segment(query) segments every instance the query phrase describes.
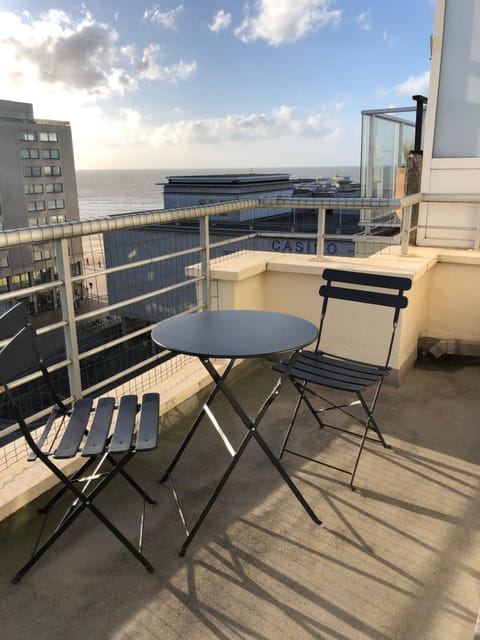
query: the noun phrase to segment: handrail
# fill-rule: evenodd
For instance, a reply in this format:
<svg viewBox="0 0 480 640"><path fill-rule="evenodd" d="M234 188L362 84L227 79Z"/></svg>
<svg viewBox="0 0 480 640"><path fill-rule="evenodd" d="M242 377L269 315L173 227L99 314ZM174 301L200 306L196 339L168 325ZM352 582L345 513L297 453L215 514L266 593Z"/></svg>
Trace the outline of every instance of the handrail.
<svg viewBox="0 0 480 640"><path fill-rule="evenodd" d="M283 236L283 233L256 232L215 242L209 240L207 229L209 217L255 208L316 209L319 213L317 244L318 257L322 257L325 240L333 235L325 233L325 214L327 209L360 209L382 211L396 211L403 208L404 213L400 224L401 255L408 255L411 227L411 209L415 204L433 202L462 203L480 203L480 194L444 194L419 192L398 198L328 197L312 198L279 196L275 197L256 197L175 209L148 211L115 215L31 228L5 230L0 235L0 249L43 242L54 241L56 248L57 264L62 263L58 280L0 294L0 300L5 301L54 288L61 291L63 316L60 320L38 330L43 334L58 329L63 329L67 347L66 358L61 364L71 368L71 393L76 395L95 390L98 385L89 389L81 389L78 363L89 356L101 352L102 347L95 347L80 354L72 344L76 342L75 325L126 305L152 298L162 293L196 284L199 292L203 289L204 293L197 301L197 308L205 308L209 301L208 288L209 253L212 249L254 237ZM98 309L75 315L72 298L73 284L90 277L102 276L166 260L167 256L156 256L123 265L112 266L93 273L72 276L66 242L70 238L101 234L107 232L140 228L188 220L200 220L204 229L197 246L170 253L168 257L186 255L203 251L202 268L187 281L168 285L147 293L137 293L136 297L105 305ZM126 342L130 335L112 340L112 347ZM476 246L478 247L480 236L480 224L475 228L477 232ZM348 236L335 234L335 240L347 240ZM362 233L361 240L377 237ZM291 234L300 237L306 234ZM108 348L108 341L102 348Z"/></svg>
<svg viewBox="0 0 480 640"><path fill-rule="evenodd" d="M154 210L88 219L19 229L5 229L0 235L0 249L27 244L39 243L69 238L92 235L113 231L123 230L158 224L163 224L206 217L212 215L226 214L246 209L259 207L259 199L252 198L213 204L175 209Z"/></svg>

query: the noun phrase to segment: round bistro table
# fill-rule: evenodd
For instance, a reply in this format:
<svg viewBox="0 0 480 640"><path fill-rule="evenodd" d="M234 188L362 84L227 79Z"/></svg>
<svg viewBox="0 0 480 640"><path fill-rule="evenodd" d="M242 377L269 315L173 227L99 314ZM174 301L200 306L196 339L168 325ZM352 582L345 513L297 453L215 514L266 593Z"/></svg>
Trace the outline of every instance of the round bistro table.
<svg viewBox="0 0 480 640"><path fill-rule="evenodd" d="M315 341L318 331L315 325L299 317L281 313L251 310L201 311L200 312L166 319L157 324L152 331L152 340L160 347L175 353L198 357L214 382L214 387L164 475L161 481L170 480L179 512L185 527L187 535L179 554L183 555L213 505L250 441L255 439L270 461L315 523L321 523L292 480L260 434L258 428L267 410L276 397L287 378L298 351ZM186 526L186 520L173 484L172 473L205 414L209 417L223 441L232 459L207 503L191 529ZM293 351L290 363L264 401L253 420L248 415L242 405L227 384L227 377L237 359L269 357L281 354ZM236 451L215 418L210 407L215 397L220 390L248 430ZM223 373L219 374L211 359L225 359L229 361Z"/></svg>

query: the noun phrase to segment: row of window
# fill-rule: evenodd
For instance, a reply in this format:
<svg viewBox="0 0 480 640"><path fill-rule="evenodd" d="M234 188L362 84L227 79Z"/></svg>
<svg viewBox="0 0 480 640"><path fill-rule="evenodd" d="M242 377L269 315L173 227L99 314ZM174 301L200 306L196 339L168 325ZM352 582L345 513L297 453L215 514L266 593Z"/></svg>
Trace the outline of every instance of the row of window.
<svg viewBox="0 0 480 640"><path fill-rule="evenodd" d="M42 166L23 166L23 177L42 177ZM43 166L43 175L49 177L56 177L62 175L61 166L57 165L52 165L48 166Z"/></svg>
<svg viewBox="0 0 480 640"><path fill-rule="evenodd" d="M65 222L65 215L56 215L54 216L50 216L47 220L47 218L43 216L35 218L29 219L29 227L33 227L41 225L61 223Z"/></svg>
<svg viewBox="0 0 480 640"><path fill-rule="evenodd" d="M42 194L45 192L48 193L62 193L64 189L63 188L63 183L60 182L56 183L46 183L45 185L40 183L36 183L28 184L24 185L24 189L25 195Z"/></svg>
<svg viewBox="0 0 480 640"><path fill-rule="evenodd" d="M58 136L56 132L41 132L37 133L37 131L20 131L17 139L24 141L35 141L39 140L41 142L58 142Z"/></svg>
<svg viewBox="0 0 480 640"><path fill-rule="evenodd" d="M37 148L20 148L20 155L22 159L40 159L40 150ZM41 157L44 159L60 159L60 153L59 149L53 148L46 148L41 150Z"/></svg>
<svg viewBox="0 0 480 640"><path fill-rule="evenodd" d="M42 249L40 250L34 250L33 255L35 263L36 262L49 259L52 258L52 251L49 249Z"/></svg>
<svg viewBox="0 0 480 640"><path fill-rule="evenodd" d="M41 270L28 273L24 273L16 275L11 275L8 279L5 277L0 278L0 293L4 293L10 290L16 290L21 289L46 282L52 282L52 274L50 269L41 268ZM7 252L0 254L0 267L8 267L9 264ZM72 263L72 275L78 264L78 263ZM56 270L54 267L53 272L53 276L56 280ZM38 258L41 254L41 247L37 254ZM10 287L8 281L10 279Z"/></svg>
<svg viewBox="0 0 480 640"><path fill-rule="evenodd" d="M50 210L59 209L65 209L65 203L64 199L55 199L53 200L41 200L31 201L27 203L27 208L28 212L43 211L46 209Z"/></svg>

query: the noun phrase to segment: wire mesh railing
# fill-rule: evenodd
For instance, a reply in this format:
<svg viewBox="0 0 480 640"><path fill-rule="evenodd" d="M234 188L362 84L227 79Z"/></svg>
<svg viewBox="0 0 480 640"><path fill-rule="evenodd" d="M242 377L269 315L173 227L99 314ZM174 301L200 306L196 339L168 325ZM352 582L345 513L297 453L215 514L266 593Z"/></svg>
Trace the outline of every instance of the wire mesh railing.
<svg viewBox="0 0 480 640"><path fill-rule="evenodd" d="M27 278L9 277L8 286L0 287L0 310L5 310L15 302L23 300L27 305L31 319L44 343L50 368L54 370L58 386L65 398L99 394L110 388L126 387L135 393L135 385L152 384L182 368L184 361L154 347L149 335L152 327L163 318L207 308L215 294L211 292L210 265L212 260L228 260L232 255L254 250L308 253L320 258L324 255L336 255L340 246L343 255L366 256L393 244L400 245L402 254L408 254L411 207L423 198L419 193L400 200L353 198L256 198L171 210L161 210L112 216L26 229L7 230L0 234L0 250L23 256L16 272L28 274ZM329 233L328 216L339 207L346 212L364 209L389 212L403 211L401 219L384 228L385 236L358 232L354 234ZM249 224L220 224L218 217L253 207L279 208L291 210L292 231L285 230L285 220L280 221L273 216L263 227L252 229ZM38 380L29 378L27 370L26 377L18 380L17 390L31 415L31 425L39 423L45 410L45 395ZM0 444L12 443L17 435L15 421L4 405L0 405ZM12 461L12 446L0 448L0 470Z"/></svg>

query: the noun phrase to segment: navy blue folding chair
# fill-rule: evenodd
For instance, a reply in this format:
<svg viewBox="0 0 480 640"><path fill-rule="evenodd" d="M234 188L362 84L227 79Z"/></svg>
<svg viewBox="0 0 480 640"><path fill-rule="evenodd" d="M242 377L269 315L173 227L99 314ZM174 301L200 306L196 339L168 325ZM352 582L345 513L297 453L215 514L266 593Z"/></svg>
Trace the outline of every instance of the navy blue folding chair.
<svg viewBox="0 0 480 640"><path fill-rule="evenodd" d="M31 557L11 581L16 584L78 517L83 511L88 510L106 527L150 573L154 568L141 552L143 533L145 502L156 503L123 468L137 452L149 451L157 447L159 418L159 394L145 393L140 403L135 395L124 396L118 400L112 397L104 397L97 400L82 398L68 404L59 396L40 351L41 338L37 337L34 327L29 323L24 305L20 302L0 317L0 341L8 340L0 351L0 381L14 420L16 420L31 451L28 461L40 460L54 474L61 484L60 488L41 510L46 516L65 494L70 494L72 499L54 529L42 543L38 539ZM144 499L140 523L140 542L138 547L133 545L96 504L96 497L119 474ZM40 372L46 391L50 394L52 409L39 436L28 426L22 401L16 397L14 380L27 371L32 376ZM65 460L80 458L79 469L68 476L62 468Z"/></svg>
<svg viewBox="0 0 480 640"><path fill-rule="evenodd" d="M323 298L317 343L313 351L304 350L297 355L289 376L298 393L298 398L281 447L280 459L286 452L343 472L350 475L350 487L354 489L354 479L366 441L380 442L385 448L391 448L386 442L375 418L374 413L384 379L391 372L390 361L401 310L407 307L409 301L403 293L411 288L411 278L329 269L324 269L323 276L327 283L320 287L319 294ZM322 346L327 320L327 311L332 309L332 300L349 301L350 308L342 310L354 316L360 305L376 305L391 310L388 322L392 324L383 347L384 357L380 363L374 363L353 359L325 351ZM290 438L302 404L308 409L320 429L327 427L342 432L356 440L359 445L352 467L338 466L317 457L311 457L307 451L289 447ZM326 414L337 410L354 422L346 426L339 421L335 424L326 421ZM358 333L356 338L364 344L369 339L377 352L379 348L377 333L372 330L365 335ZM289 361L285 360L272 366L277 371L284 372ZM354 401L344 402L344 392L356 396ZM336 392L340 392L341 403ZM356 415L359 408L361 416Z"/></svg>

